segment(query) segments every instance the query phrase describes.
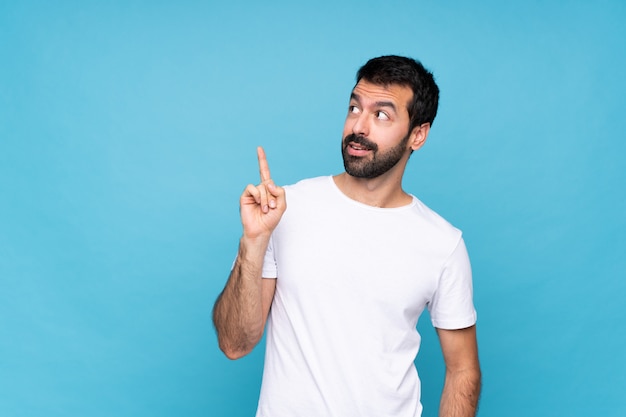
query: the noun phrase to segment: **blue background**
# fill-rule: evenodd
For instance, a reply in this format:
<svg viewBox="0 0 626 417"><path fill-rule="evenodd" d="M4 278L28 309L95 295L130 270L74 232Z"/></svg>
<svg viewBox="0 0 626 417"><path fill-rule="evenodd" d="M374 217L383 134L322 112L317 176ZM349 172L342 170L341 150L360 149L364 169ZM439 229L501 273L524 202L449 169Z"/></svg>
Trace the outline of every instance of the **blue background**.
<svg viewBox="0 0 626 417"><path fill-rule="evenodd" d="M372 56L393 53L416 57L434 72L442 92L440 111L425 147L411 157L404 187L464 231L473 264L481 360L485 377L480 416L626 416L625 212L626 90L626 4L618 1L435 2L431 1L200 2L186 1L37 2L4 0L0 8L0 416L252 416L255 410L262 368L263 347L240 361L230 362L219 352L210 318L212 304L226 280L239 238L238 196L247 183L258 181L255 146L265 145L274 179L281 184L342 171L339 140L356 69ZM425 314L419 324L425 340L417 361L423 382L424 416L436 416L444 372L436 336Z"/></svg>

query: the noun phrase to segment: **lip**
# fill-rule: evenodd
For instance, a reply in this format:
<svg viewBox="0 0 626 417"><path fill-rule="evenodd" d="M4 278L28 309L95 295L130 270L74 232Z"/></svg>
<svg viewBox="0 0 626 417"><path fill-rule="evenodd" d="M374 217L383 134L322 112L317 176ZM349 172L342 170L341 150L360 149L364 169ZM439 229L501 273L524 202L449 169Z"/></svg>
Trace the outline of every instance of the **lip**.
<svg viewBox="0 0 626 417"><path fill-rule="evenodd" d="M347 153L352 156L361 157L366 155L371 152L371 150L363 147L363 145L357 144L353 142L349 142L347 145Z"/></svg>

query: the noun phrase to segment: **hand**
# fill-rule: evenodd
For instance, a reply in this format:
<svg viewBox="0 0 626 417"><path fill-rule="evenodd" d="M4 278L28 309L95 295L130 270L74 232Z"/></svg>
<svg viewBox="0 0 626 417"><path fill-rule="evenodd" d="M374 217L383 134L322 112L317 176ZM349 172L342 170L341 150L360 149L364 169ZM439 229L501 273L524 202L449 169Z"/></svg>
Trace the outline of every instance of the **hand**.
<svg viewBox="0 0 626 417"><path fill-rule="evenodd" d="M275 185L271 177L265 153L262 147L258 147L257 152L260 174L261 183L256 186L249 184L244 191L240 199L240 210L242 223L244 231L244 236L253 239L264 235L269 236L277 225L286 208L286 202L284 189Z"/></svg>

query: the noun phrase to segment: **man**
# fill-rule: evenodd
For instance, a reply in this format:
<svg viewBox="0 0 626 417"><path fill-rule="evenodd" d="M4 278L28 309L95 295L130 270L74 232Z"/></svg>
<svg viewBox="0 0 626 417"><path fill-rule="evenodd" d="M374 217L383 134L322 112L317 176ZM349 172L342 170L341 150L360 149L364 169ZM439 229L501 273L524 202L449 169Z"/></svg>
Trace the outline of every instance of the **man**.
<svg viewBox="0 0 626 417"><path fill-rule="evenodd" d="M345 172L335 176L309 179L283 188L273 184L263 148L258 149L261 184L247 186L240 199L243 234L231 275L213 310L221 350L232 360L248 354L262 337L267 322L266 359L257 417L330 416L421 416L420 383L414 363L421 339L415 327L421 312L427 307L439 337L446 367L445 381L440 408L440 416L475 416L480 388L480 380L470 266L461 232L402 189L402 179L410 154L424 145L437 110L439 90L432 76L418 61L394 55L371 59L358 71L343 131L342 150Z"/></svg>

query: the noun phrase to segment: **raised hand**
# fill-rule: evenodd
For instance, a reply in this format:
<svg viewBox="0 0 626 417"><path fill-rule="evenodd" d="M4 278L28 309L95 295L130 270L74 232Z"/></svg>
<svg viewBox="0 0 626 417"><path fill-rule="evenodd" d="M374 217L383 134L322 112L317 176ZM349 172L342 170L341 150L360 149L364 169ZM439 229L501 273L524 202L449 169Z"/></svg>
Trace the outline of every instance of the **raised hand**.
<svg viewBox="0 0 626 417"><path fill-rule="evenodd" d="M258 147L257 152L261 183L255 186L250 183L245 189L240 199L240 210L242 223L244 231L244 236L248 238L255 238L263 236L268 237L277 225L286 208L286 202L284 189L275 185L271 177L266 155L262 147Z"/></svg>
<svg viewBox="0 0 626 417"><path fill-rule="evenodd" d="M232 360L248 354L262 337L268 315L276 287L276 279L262 279L264 259L271 234L277 225L286 209L285 191L273 183L264 151L260 146L257 150L261 181L258 186L248 185L240 197L240 212L244 232L240 242L238 255L228 280L213 309L213 320L217 331L220 348Z"/></svg>

